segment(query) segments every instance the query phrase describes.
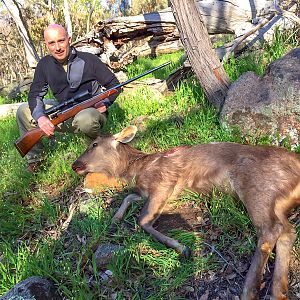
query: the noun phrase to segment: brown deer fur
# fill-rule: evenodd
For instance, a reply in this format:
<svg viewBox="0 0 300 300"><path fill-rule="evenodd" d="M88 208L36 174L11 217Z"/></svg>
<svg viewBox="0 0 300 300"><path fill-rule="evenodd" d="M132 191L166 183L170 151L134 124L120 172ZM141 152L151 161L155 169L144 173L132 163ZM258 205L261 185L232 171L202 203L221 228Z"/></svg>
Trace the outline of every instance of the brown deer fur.
<svg viewBox="0 0 300 300"><path fill-rule="evenodd" d="M242 299L258 299L261 281L264 269L270 254L276 244L276 256L272 290L272 299L288 299L288 274L290 255L296 236L295 231L287 218L289 211L300 204L300 156L280 148L265 146L251 146L225 142L179 147L163 152L148 155L125 144L132 140L136 132L135 126L130 126L114 136L98 137L74 163L72 167L77 173L94 172L103 172L110 176L117 177L135 185L136 193L126 197L112 220L117 221L122 218L129 204L142 198L147 199L140 216L139 223L143 229L159 241L185 255L189 256L189 249L175 240L159 232L153 228L153 224L160 215L168 199L176 197L186 188L199 193L209 192L214 187L237 196L244 204L257 231L258 241L256 250L247 274L243 290Z"/></svg>

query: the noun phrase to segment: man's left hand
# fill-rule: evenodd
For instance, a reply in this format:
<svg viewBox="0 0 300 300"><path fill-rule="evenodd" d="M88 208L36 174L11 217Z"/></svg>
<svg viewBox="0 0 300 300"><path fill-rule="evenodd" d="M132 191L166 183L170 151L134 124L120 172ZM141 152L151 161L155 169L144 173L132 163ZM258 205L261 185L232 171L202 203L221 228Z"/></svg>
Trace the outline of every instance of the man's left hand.
<svg viewBox="0 0 300 300"><path fill-rule="evenodd" d="M99 107L97 107L97 110L101 113L103 113L107 111L107 109L105 105L103 103L101 106L101 103Z"/></svg>

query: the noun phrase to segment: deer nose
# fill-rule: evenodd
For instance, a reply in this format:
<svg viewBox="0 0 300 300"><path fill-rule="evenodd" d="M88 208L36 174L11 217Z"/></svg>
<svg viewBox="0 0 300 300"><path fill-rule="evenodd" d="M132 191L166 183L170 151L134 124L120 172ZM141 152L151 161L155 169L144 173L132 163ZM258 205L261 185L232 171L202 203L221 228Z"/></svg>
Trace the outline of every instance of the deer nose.
<svg viewBox="0 0 300 300"><path fill-rule="evenodd" d="M77 172L77 173L81 171L85 171L84 170L86 167L85 163L84 163L81 161L75 161L72 165L72 167L73 171Z"/></svg>

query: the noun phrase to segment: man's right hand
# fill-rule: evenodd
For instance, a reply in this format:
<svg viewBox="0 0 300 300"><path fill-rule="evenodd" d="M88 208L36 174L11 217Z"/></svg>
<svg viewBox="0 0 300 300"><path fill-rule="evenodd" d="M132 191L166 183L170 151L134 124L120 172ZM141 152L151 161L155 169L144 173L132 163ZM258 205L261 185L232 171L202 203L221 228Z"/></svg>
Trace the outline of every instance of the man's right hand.
<svg viewBox="0 0 300 300"><path fill-rule="evenodd" d="M54 135L54 131L55 127L52 123L49 118L45 116L41 116L37 121L39 126L41 130L42 129L44 133L48 136Z"/></svg>

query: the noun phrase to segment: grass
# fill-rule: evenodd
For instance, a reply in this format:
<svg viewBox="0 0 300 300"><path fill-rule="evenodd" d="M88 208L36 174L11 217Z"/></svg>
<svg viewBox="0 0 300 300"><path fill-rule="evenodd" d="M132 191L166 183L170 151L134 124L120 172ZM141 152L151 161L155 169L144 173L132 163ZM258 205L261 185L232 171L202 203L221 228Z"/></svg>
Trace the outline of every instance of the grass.
<svg viewBox="0 0 300 300"><path fill-rule="evenodd" d="M46 139L46 165L38 174L32 175L25 172L25 162L14 149L13 142L19 136L14 116L0 120L1 165L0 192L0 296L21 280L34 275L44 276L53 280L66 299L186 299L182 291L191 280L201 278L208 272L220 268L222 262L216 253L210 251L203 253L205 246L202 241L210 241L221 253L234 252L236 263L243 257L249 257L255 245L255 231L242 205L230 197L215 191L211 199L187 191L175 205L180 206L189 203L200 208L210 225L193 232L173 229L167 234L190 246L197 255L190 261L182 260L178 254L154 240L141 230L136 222L142 204L134 204L126 214L124 221L114 236L107 234L112 216L125 194L111 191L97 195L89 195L82 192L81 185L83 178L77 176L71 169L71 164L86 147L86 142L83 137L70 135L58 135L56 148L50 148ZM207 102L196 78L192 76L179 85L173 94L162 95L150 89L141 89L121 94L115 104L111 107L109 119L103 131L115 133L143 116L145 131L139 132L135 143L136 147L147 152L162 150L178 145L222 141L245 142L238 132L231 132L219 124L216 112ZM237 59L231 58L224 67L233 81L249 69L261 75L269 63L297 45L292 36L285 38L278 34L273 45L264 45L264 51L256 51L248 53ZM113 277L105 281L101 279L102 270L97 269L94 257L90 256L86 266L81 265L82 258L96 240L99 243L111 243L123 245L108 267L113 273ZM178 67L183 53L164 55L154 59L146 58L138 60L127 68L129 78L170 60L172 64L154 73L154 77L162 79ZM77 203L77 208L67 231L60 233L61 225L68 216L70 203ZM253 138L254 143L266 143L267 139L257 140ZM107 205L112 198L114 205Z"/></svg>

